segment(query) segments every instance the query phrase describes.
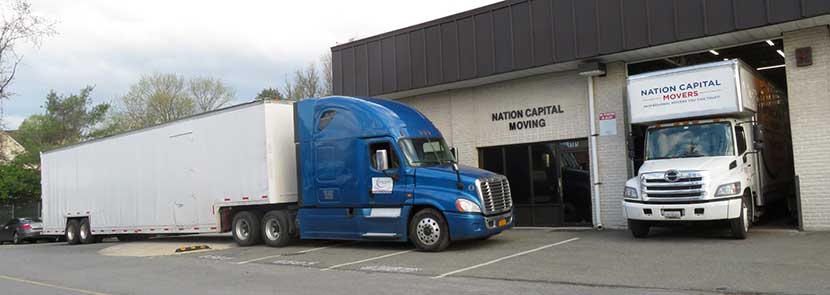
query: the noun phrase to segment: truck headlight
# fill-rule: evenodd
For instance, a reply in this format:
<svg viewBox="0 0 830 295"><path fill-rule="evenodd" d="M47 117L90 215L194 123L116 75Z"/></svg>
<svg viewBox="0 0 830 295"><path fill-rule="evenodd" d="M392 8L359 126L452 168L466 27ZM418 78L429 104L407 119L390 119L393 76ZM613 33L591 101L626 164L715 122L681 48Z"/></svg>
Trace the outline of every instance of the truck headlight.
<svg viewBox="0 0 830 295"><path fill-rule="evenodd" d="M741 183L739 182L735 182L733 183L725 184L718 187L717 191L716 189L715 197L730 196L739 194L741 189Z"/></svg>
<svg viewBox="0 0 830 295"><path fill-rule="evenodd" d="M456 206L459 212L476 213L480 213L481 211L480 207L478 205L471 201L467 199L460 198L456 200Z"/></svg>
<svg viewBox="0 0 830 295"><path fill-rule="evenodd" d="M639 199L639 197L636 189L631 187L625 187L624 196L625 199Z"/></svg>

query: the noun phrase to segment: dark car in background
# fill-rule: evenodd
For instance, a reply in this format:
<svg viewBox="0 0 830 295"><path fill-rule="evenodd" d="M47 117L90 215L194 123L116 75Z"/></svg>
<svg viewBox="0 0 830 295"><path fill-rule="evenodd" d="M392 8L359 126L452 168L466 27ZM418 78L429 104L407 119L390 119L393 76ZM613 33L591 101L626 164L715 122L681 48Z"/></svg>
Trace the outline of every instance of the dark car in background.
<svg viewBox="0 0 830 295"><path fill-rule="evenodd" d="M14 244L20 244L26 241L35 241L42 238L41 236L42 228L42 221L37 218L13 218L0 227L0 244L6 242L10 242Z"/></svg>

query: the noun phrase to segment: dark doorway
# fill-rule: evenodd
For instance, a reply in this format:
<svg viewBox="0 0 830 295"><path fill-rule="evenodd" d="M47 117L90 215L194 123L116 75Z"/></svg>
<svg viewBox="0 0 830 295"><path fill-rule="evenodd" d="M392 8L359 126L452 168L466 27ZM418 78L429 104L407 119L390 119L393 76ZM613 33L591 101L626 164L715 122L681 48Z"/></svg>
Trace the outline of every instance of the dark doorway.
<svg viewBox="0 0 830 295"><path fill-rule="evenodd" d="M484 169L505 175L509 179L514 203L517 226L544 226L591 225L590 185L588 147L587 139L543 142L479 148L479 166Z"/></svg>

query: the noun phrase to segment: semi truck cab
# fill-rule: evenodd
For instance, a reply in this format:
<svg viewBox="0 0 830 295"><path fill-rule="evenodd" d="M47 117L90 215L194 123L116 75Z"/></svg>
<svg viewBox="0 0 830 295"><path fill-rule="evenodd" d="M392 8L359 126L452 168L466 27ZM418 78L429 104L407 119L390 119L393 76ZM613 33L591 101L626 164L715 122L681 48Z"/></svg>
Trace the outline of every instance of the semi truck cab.
<svg viewBox="0 0 830 295"><path fill-rule="evenodd" d="M420 250L439 251L447 247L451 240L487 238L513 226L512 199L506 177L481 169L459 165L440 132L427 118L413 108L390 100L342 97L303 100L295 104L297 164L300 199L297 219L300 237L304 239L326 239L412 241Z"/></svg>

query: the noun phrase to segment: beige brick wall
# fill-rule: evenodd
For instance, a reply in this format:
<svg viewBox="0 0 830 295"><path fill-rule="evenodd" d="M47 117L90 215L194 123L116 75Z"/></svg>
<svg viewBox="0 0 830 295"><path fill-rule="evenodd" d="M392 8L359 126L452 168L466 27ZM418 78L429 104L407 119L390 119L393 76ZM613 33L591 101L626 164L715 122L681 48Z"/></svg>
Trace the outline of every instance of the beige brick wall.
<svg viewBox="0 0 830 295"><path fill-rule="evenodd" d="M594 78L595 111L598 116L594 118L599 133L599 114L603 112L615 112L617 122L616 127L617 135L597 136L597 157L598 171L601 212L603 227L608 228L626 228L626 221L623 215L621 203L625 182L629 176L629 162L626 149L625 96L626 67L624 63L613 63L607 65L606 76Z"/></svg>
<svg viewBox="0 0 830 295"><path fill-rule="evenodd" d="M449 144L458 148L460 162L466 165L478 166L478 147L580 138L587 138L589 131L587 116L587 89L585 79L574 72L566 72L536 76L470 88L442 92L399 99L401 101L416 108L427 116L445 136ZM517 120L492 121L491 114L499 112L537 107L547 105L560 105L563 113L536 117L531 119L544 118L546 122L545 127L516 130L509 130L508 122Z"/></svg>
<svg viewBox="0 0 830 295"><path fill-rule="evenodd" d="M783 41L786 58L786 70L794 156L795 172L800 178L802 213L805 230L830 230L830 190L827 185L830 179L827 169L830 165L830 130L827 126L830 109L830 31L826 25L807 29L785 33ZM813 65L805 67L796 67L795 48L812 47Z"/></svg>

